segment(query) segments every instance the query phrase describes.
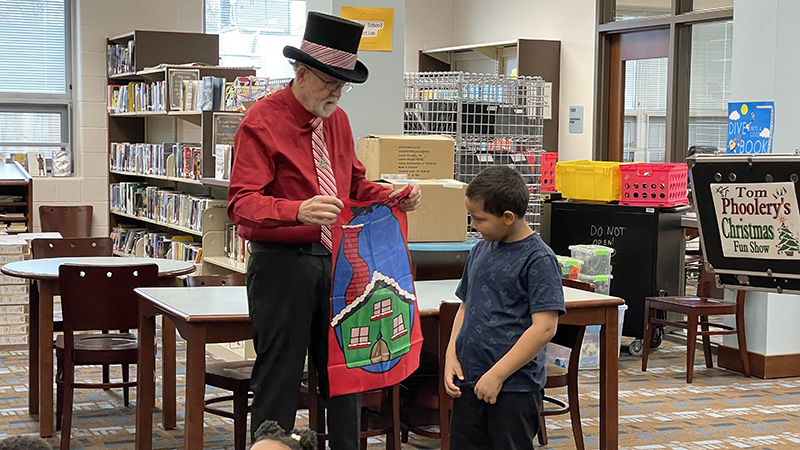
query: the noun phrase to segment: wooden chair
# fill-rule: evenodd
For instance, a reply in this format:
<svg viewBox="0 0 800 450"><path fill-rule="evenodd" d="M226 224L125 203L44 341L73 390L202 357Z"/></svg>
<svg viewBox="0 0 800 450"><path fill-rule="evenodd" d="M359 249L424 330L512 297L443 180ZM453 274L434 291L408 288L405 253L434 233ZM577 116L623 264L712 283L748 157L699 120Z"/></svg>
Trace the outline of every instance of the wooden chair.
<svg viewBox="0 0 800 450"><path fill-rule="evenodd" d="M106 257L113 256L113 240L108 237L94 238L90 237L62 238L39 238L31 240L31 255L33 259L69 257L88 257L95 256ZM53 312L53 329L57 332L63 331L62 312ZM34 282L30 286L31 304L38 303L38 285ZM103 382L108 384L110 377L109 364L104 364L102 369L103 373ZM31 351L38 348L38 336L32 336L31 343ZM126 392L124 400L126 407L130 403ZM60 425L60 421L56 422L57 430Z"/></svg>
<svg viewBox="0 0 800 450"><path fill-rule="evenodd" d="M697 335L702 337L706 366L711 369L713 365L711 350L710 335L737 335L739 349L745 375L749 378L750 372L744 328L744 304L745 292L739 290L735 302L731 302L713 298L693 296L673 297L647 297L645 301L645 312L644 346L642 360L642 371L646 371L650 349L650 339L654 325L664 325L687 329L687 355L686 359L687 369L686 379L687 383L692 383ZM734 314L737 326L733 327L722 324L710 323L708 317L712 315L729 315ZM675 322L657 317L656 311L669 311L687 315L687 320ZM701 331L696 331L699 324ZM719 328L711 331L710 327Z"/></svg>
<svg viewBox="0 0 800 450"><path fill-rule="evenodd" d="M91 237L92 218L93 208L91 205L72 206L47 206L43 205L39 207L39 212L41 228L43 232L59 232L63 238L86 237Z"/></svg>
<svg viewBox="0 0 800 450"><path fill-rule="evenodd" d="M407 443L407 435L409 431L419 435L436 439L440 439L440 449L449 450L450 418L450 413L452 409L452 399L445 391L443 370L445 362L446 351L449 344L454 320L460 306L461 302L443 302L439 307L438 347L439 367L435 374L414 374L401 383L403 404L401 410L401 426L403 430L403 441ZM439 425L439 432L430 431L420 427L427 425Z"/></svg>
<svg viewBox="0 0 800 450"><path fill-rule="evenodd" d="M133 291L135 287L158 286L158 267L154 264L147 265L115 266L63 265L59 267L59 280L64 320L64 334L56 340L56 349L58 373L57 382L57 394L61 423L61 450L69 450L73 405L73 393L75 388L114 388L121 387L126 390L137 384L128 380L127 371L123 370L123 381L119 383L74 383L74 368L78 365L120 364L124 366L137 363L138 351L138 341L135 334L127 333L75 334L76 331L92 331L104 329L121 330L138 328L138 297ZM108 301L113 296L114 301Z"/></svg>
<svg viewBox="0 0 800 450"><path fill-rule="evenodd" d="M228 418L234 420L234 444L235 450L244 450L246 447L247 417L249 410L248 400L252 397L250 393L250 380L254 361L237 361L208 364L206 365L205 384L221 389L231 391L232 395L223 396L205 400L204 412ZM213 286L245 286L245 274L239 273L232 273L227 275L188 276L183 280L186 287ZM233 405L232 412L213 407L214 404L232 401Z"/></svg>
<svg viewBox="0 0 800 450"><path fill-rule="evenodd" d="M386 450L401 450L400 393L400 385L395 385L386 388L362 393L362 413L361 450L367 450L367 438L386 434ZM309 409L309 427L317 433L318 444L317 448L324 449L329 436L326 432L325 407L325 402L318 389L316 371L310 360L307 366L307 379L302 383L299 409Z"/></svg>
<svg viewBox="0 0 800 450"><path fill-rule="evenodd" d="M547 379L545 386L545 394L540 415L540 424L539 441L541 445L547 445L548 441L545 418L549 416L558 415L569 413L575 442L577 450L584 450L584 443L580 415L578 376L581 349L585 327L569 325L559 325L555 336L551 339L552 343L566 347L570 349L570 356L567 369L553 364L546 364ZM592 284L575 280L563 279L561 285L594 293L594 288ZM568 403L546 395L546 389L567 387ZM545 409L547 403L555 405L557 409Z"/></svg>

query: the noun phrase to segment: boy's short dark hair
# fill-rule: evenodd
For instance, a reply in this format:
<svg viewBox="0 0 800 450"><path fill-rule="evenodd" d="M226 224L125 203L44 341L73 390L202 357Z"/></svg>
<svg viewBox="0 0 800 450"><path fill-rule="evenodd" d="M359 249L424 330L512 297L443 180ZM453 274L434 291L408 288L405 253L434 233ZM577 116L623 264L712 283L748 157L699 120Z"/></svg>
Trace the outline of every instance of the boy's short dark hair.
<svg viewBox="0 0 800 450"><path fill-rule="evenodd" d="M505 211L510 211L520 218L524 218L529 202L529 190L522 177L517 171L507 166L491 166L480 172L469 184L466 191L466 196L472 201L483 201L483 206L485 211L499 217L503 215Z"/></svg>
<svg viewBox="0 0 800 450"><path fill-rule="evenodd" d="M0 450L52 450L53 447L45 440L37 436L31 436L21 435L17 436L9 437L0 441Z"/></svg>

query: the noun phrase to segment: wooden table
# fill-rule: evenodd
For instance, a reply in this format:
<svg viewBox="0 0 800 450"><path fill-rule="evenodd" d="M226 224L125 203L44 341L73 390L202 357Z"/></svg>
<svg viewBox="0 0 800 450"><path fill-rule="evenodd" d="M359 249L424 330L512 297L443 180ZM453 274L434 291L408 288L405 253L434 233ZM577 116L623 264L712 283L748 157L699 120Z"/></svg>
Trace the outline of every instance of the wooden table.
<svg viewBox="0 0 800 450"><path fill-rule="evenodd" d="M140 288L135 291L142 297L140 304L140 346L137 399L136 450L152 449L152 416L155 398L155 376L154 315L162 314L174 323L187 343L185 449L203 448L203 404L205 388L205 344L243 340L252 337L248 312L246 287L201 287L196 288ZM600 449L605 450L617 449L618 434L618 306L624 303L622 299L564 287L567 314L560 318L559 323L579 325L601 325L600 345ZM454 292L459 280L417 281L415 285L421 319L438 315L439 304L445 300L456 300ZM163 359L174 359L174 350L163 349Z"/></svg>
<svg viewBox="0 0 800 450"><path fill-rule="evenodd" d="M53 364L53 297L59 294L58 269L61 264L82 264L112 266L146 264L156 263L159 268L159 282L163 285L174 284L175 277L193 272L195 268L194 263L163 259L139 258L90 257L72 257L68 258L52 258L36 259L14 262L4 265L0 270L5 275L36 280L38 284L38 302L33 295L30 300L29 361L29 413L39 414L40 436L49 437L54 435ZM167 345L175 346L175 335L173 327L165 326L163 339ZM173 357L171 367L171 393L165 388L164 395L175 395L175 365ZM170 368L165 366L167 372Z"/></svg>
<svg viewBox="0 0 800 450"><path fill-rule="evenodd" d="M137 378L136 449L152 449L152 419L155 397L155 316L160 314L172 322L186 341L186 379L184 449L203 449L203 429L205 378L205 344L237 341L253 338L249 319L246 287L205 287L189 288L140 288L135 291L141 296L140 303L139 339L140 345ZM175 353L174 348L170 349L163 348L162 355L165 365L169 359L174 363ZM167 416L167 403L170 399L164 398L164 415ZM173 421L175 396L171 398Z"/></svg>
<svg viewBox="0 0 800 450"><path fill-rule="evenodd" d="M619 298L563 287L567 313L559 318L559 324L582 325L601 325L600 340L600 379L599 383L600 395L600 450L618 449L618 357L619 347L618 324L618 306L625 302ZM419 311L424 324L425 316L438 316L439 304L443 301L458 301L454 294L460 280L416 281L415 286Z"/></svg>

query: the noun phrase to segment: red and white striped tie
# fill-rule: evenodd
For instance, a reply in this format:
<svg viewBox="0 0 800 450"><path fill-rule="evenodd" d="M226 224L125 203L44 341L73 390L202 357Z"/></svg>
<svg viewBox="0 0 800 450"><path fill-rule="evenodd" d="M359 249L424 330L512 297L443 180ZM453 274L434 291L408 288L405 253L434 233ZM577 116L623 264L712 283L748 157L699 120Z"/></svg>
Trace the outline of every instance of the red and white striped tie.
<svg viewBox="0 0 800 450"><path fill-rule="evenodd" d="M319 189L321 195L336 197L337 195L336 183L323 133L323 120L319 116L310 121L313 128L312 139L312 148L314 156L314 160L318 179ZM321 225L321 242L328 250L333 251L332 234L332 230L330 225Z"/></svg>

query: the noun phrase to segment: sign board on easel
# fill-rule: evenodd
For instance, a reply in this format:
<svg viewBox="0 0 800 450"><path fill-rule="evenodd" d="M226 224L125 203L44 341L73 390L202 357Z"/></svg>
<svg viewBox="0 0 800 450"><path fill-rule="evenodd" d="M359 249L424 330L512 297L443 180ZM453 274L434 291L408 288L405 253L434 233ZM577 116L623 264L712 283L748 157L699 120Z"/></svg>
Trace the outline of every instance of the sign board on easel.
<svg viewBox="0 0 800 450"><path fill-rule="evenodd" d="M800 155L784 154L766 155L696 155L689 158L690 172L704 259L719 277L721 284L732 289L750 289L783 292L800 292L800 208L797 191L800 178Z"/></svg>

